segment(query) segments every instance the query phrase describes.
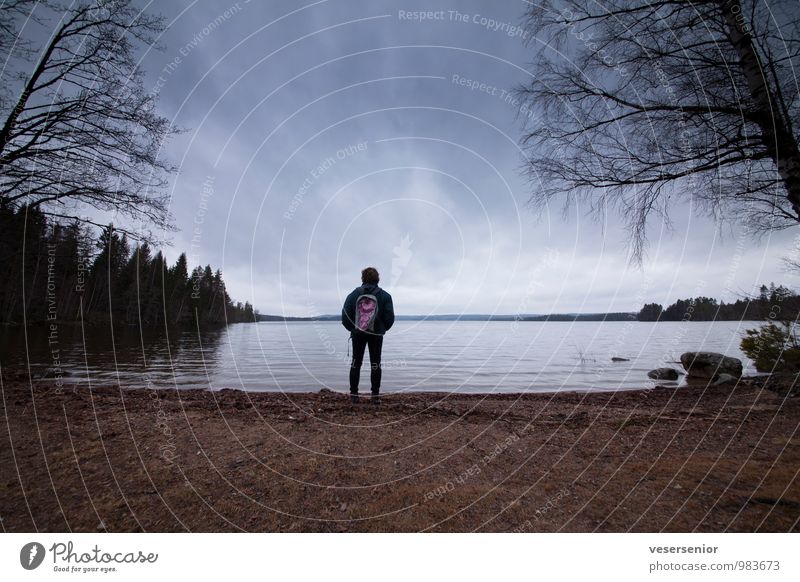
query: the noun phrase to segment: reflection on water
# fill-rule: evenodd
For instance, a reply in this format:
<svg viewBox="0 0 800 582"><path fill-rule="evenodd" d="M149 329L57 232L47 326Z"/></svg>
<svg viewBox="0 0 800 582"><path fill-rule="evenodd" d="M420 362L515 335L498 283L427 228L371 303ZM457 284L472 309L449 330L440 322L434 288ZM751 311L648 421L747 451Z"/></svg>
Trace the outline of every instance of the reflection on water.
<svg viewBox="0 0 800 582"><path fill-rule="evenodd" d="M65 371L64 384L118 384L132 388L147 387L148 381L157 387L209 387L208 378L216 374L222 346L228 327L205 330L200 334L187 330L154 330L125 326L114 330L113 337L109 328L96 326L83 328L79 325L59 324L55 335L45 326L5 330L0 333L0 362L5 367L24 368L29 359L33 376L38 376L50 369L51 373L58 367Z"/></svg>
<svg viewBox="0 0 800 582"><path fill-rule="evenodd" d="M755 322L674 322L656 323L622 322L492 322L400 321L389 333L384 345L384 391L424 390L495 391L609 390L640 388L651 384L646 375L648 370L665 365L681 368L673 363L684 351L707 350L741 358L747 367L749 363L738 348L744 330L759 325ZM85 338L80 326L58 325L57 341L53 342L46 327L0 331L0 364L5 368L24 367L28 359L35 376L57 363L67 372L64 384L93 385L119 384L124 387L233 388L257 391L315 391L324 387L346 391L349 360L347 334L338 322L294 322L284 323L239 324L202 331L156 331L127 328L116 330L113 338L107 328L85 328ZM368 373L365 365L362 389L368 390ZM630 359L624 362L611 362L612 355Z"/></svg>

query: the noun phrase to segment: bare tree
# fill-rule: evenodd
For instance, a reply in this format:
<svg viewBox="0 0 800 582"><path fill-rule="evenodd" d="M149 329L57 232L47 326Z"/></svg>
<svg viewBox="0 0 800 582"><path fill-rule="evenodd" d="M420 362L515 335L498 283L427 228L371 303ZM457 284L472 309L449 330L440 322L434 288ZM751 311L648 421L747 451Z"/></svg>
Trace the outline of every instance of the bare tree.
<svg viewBox="0 0 800 582"><path fill-rule="evenodd" d="M130 0L95 0L69 3L69 7L48 3L49 15L36 14L41 21L54 17L57 21L33 62L17 57L17 65L31 70L23 75L14 98L3 104L0 138L0 201L14 205L28 204L60 217L79 216L84 205L104 211L116 211L129 218L159 228L172 228L165 189L169 175L176 169L158 155L163 142L174 130L169 121L156 112L157 94L146 92L136 58L137 48L151 45L163 28L162 20L139 11ZM13 26L15 19L5 18L7 26ZM8 79L13 74L9 70L2 75ZM27 5L17 2L19 9Z"/></svg>
<svg viewBox="0 0 800 582"><path fill-rule="evenodd" d="M6 111L10 107L9 103L13 100L12 79L20 73L15 73L13 64L30 59L34 51L31 41L23 36L20 32L30 23L39 24L39 20L34 13L36 0L0 0L0 79L4 82L0 83L0 112Z"/></svg>
<svg viewBox="0 0 800 582"><path fill-rule="evenodd" d="M21 27L20 20L30 17L37 0L0 0L0 54L3 58L3 71L7 63L8 56L13 53L16 46L21 43L25 44L24 39L20 39L18 33Z"/></svg>
<svg viewBox="0 0 800 582"><path fill-rule="evenodd" d="M533 80L519 91L525 108L541 114L528 120L524 141L529 157L527 169L536 189L530 201L541 208L561 197L567 205L578 200L588 201L594 212L614 208L623 216L630 231L634 259L642 259L648 218L654 214L668 221L670 201L692 201L700 211L744 221L755 234L797 225L800 220L800 154L797 123L800 112L798 73L800 62L800 8L795 0L609 0L547 0L531 4L525 19L531 44L538 47L532 66Z"/></svg>

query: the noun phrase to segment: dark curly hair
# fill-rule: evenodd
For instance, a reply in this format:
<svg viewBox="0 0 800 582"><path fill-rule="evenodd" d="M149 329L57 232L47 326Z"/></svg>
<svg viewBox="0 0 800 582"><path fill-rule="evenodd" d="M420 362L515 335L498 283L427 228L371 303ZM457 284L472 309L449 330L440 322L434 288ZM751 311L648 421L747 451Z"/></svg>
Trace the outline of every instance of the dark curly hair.
<svg viewBox="0 0 800 582"><path fill-rule="evenodd" d="M361 273L361 279L363 284L373 283L374 284L378 284L380 279L378 271L372 267L368 267L363 269Z"/></svg>

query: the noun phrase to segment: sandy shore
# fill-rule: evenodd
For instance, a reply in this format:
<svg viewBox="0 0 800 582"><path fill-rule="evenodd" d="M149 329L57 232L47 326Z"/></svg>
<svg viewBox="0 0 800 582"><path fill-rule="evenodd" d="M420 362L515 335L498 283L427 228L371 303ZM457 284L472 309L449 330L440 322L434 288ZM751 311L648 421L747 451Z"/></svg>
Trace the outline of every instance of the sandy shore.
<svg viewBox="0 0 800 582"><path fill-rule="evenodd" d="M15 380L2 383L3 409L0 437L0 515L3 531L581 531L798 531L800 518L800 398L787 398L752 383L717 387L663 388L622 393L539 395L388 394L377 411L365 402L353 408L345 395L327 391L301 394L123 390L107 387L57 394L52 385Z"/></svg>

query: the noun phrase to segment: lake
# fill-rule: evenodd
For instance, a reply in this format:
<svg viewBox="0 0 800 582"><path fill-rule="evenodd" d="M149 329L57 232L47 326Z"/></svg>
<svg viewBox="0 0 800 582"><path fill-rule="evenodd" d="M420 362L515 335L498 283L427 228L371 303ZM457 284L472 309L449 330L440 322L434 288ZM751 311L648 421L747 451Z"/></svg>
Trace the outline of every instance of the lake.
<svg viewBox="0 0 800 582"><path fill-rule="evenodd" d="M760 322L516 322L398 321L384 339L382 391L530 392L620 390L653 386L646 373L655 367L680 365L674 363L684 351L715 351L743 359L746 373L756 373L749 360L740 352L739 343L745 329L758 327ZM200 333L183 330L166 337L163 332L140 334L136 327L117 331L113 340L106 329L86 327L85 340L80 326L59 324L55 340L43 327L0 331L0 363L5 369L25 365L28 359L34 373L57 364L68 373L63 379L65 384L92 385L120 385L124 387L233 388L254 391L317 391L322 388L346 392L349 360L347 334L338 322L266 322L237 324ZM368 364L364 362L361 391L369 392ZM613 356L628 358L626 362L611 362Z"/></svg>

